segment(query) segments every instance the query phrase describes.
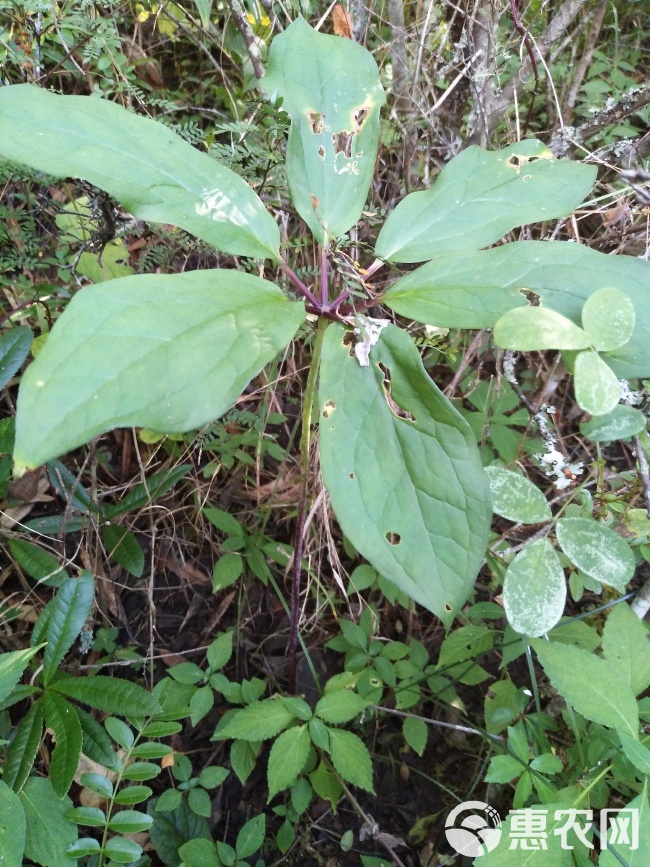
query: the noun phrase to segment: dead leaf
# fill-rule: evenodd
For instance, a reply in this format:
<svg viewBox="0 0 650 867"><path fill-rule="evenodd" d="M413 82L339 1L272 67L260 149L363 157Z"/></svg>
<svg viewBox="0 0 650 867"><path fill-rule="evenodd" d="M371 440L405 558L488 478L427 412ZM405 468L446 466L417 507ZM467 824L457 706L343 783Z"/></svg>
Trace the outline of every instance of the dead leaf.
<svg viewBox="0 0 650 867"><path fill-rule="evenodd" d="M341 4L336 4L333 9L333 26L334 34L345 38L352 39L353 32L353 28L351 16Z"/></svg>

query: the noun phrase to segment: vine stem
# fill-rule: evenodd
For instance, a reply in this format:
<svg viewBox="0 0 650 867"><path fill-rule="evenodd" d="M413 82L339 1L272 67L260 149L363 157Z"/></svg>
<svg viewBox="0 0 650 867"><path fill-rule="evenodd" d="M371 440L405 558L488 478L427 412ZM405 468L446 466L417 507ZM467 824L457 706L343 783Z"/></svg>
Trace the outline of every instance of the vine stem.
<svg viewBox="0 0 650 867"><path fill-rule="evenodd" d="M291 601L290 625L288 655L288 694L295 694L296 680L300 590L301 583L307 496L309 479L312 412L325 332L330 322L321 316L318 321L316 336L303 402L300 447L300 489L295 532Z"/></svg>

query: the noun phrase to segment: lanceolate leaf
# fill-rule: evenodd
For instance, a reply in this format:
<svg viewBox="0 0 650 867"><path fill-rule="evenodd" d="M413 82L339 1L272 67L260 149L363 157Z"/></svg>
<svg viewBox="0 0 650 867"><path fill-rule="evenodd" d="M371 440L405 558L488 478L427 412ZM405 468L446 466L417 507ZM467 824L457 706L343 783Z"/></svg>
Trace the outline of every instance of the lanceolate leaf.
<svg viewBox="0 0 650 867"><path fill-rule="evenodd" d="M58 798L49 780L32 776L27 782L21 794L21 799L26 818L26 833L25 856L38 864L48 867L65 867L72 862L66 855L66 848L78 838L78 827L66 818L73 805L68 797Z"/></svg>
<svg viewBox="0 0 650 867"><path fill-rule="evenodd" d="M137 717L145 717L161 713L161 707L155 697L136 684L121 679L98 675L78 677L60 673L50 685L51 689L101 711L122 716Z"/></svg>
<svg viewBox="0 0 650 867"><path fill-rule="evenodd" d="M371 351L369 365L363 368L350 352L345 329L332 324L325 335L319 392L321 461L325 484L341 527L356 549L385 577L448 624L468 596L485 552L491 517L490 495L474 438L466 422L437 389L424 369L418 351L405 333L393 326L387 327Z"/></svg>
<svg viewBox="0 0 650 867"><path fill-rule="evenodd" d="M29 353L33 338L33 334L29 326L17 326L0 334L0 389L5 386L19 369Z"/></svg>
<svg viewBox="0 0 650 867"><path fill-rule="evenodd" d="M91 609L94 597L94 580L90 573L84 572L79 579L68 578L60 586L50 608L45 637L48 642L44 653L43 680L47 685L65 655L79 634Z"/></svg>
<svg viewBox="0 0 650 867"><path fill-rule="evenodd" d="M281 34L274 39L269 54L267 73L259 84L269 96L278 95L283 98L282 108L290 115L292 123L287 148L287 173L291 194L296 208L320 244L344 233L356 223L361 215L373 174L379 138L379 111L385 100L376 64L371 55L359 45L342 37L321 34L311 28L303 18L298 18Z"/></svg>
<svg viewBox="0 0 650 867"><path fill-rule="evenodd" d="M517 143L499 151L488 152L476 146L471 146L452 159L429 190L411 193L390 214L377 240L376 250L378 257L396 262L420 262L455 250L475 250L493 243L514 227L533 222L568 215L585 197L596 178L596 167L554 158L550 150L538 140L532 139Z"/></svg>
<svg viewBox="0 0 650 867"><path fill-rule="evenodd" d="M43 710L42 699L38 699L24 716L19 725L13 740L7 749L3 772L3 779L16 793L20 792L28 777L34 762L41 741L43 730Z"/></svg>
<svg viewBox="0 0 650 867"><path fill-rule="evenodd" d="M417 321L446 327L473 328L492 327L505 312L528 303L522 292L528 290L538 294L543 305L560 313L580 325L584 301L602 287L614 287L625 293L634 305L636 318L633 336L622 348L604 357L617 374L628 379L650 375L647 347L650 340L650 264L632 257L606 255L579 244L556 241L520 241L488 250L459 255L445 255L428 263L397 281L385 295L385 304L400 314Z"/></svg>
<svg viewBox="0 0 650 867"><path fill-rule="evenodd" d="M46 726L52 730L56 744L52 754L50 766L50 779L56 794L60 797L66 795L71 785L78 767L82 746L82 730L74 707L62 697L49 689L45 694L44 701Z"/></svg>
<svg viewBox="0 0 650 867"><path fill-rule="evenodd" d="M2 87L0 94L0 156L58 178L72 177L84 179L113 196L133 215L147 221L166 223L181 227L225 252L237 255L279 259L279 231L275 222L253 190L236 174L196 149L162 124L129 111L110 101L93 96L61 96L30 84Z"/></svg>
<svg viewBox="0 0 650 867"><path fill-rule="evenodd" d="M267 281L243 272L213 270L165 276L149 275L124 278L92 286L79 292L59 319L40 354L25 373L19 395L16 427L15 472L39 465L113 427L144 426L163 432L179 432L202 426L225 412L252 378L288 343L306 316L302 302L289 302L279 289Z"/></svg>
<svg viewBox="0 0 650 867"><path fill-rule="evenodd" d="M43 645L18 651L4 653L0 654L0 702L4 701L6 697L10 694L18 682L24 670L27 666L31 658L41 649Z"/></svg>
<svg viewBox="0 0 650 867"><path fill-rule="evenodd" d="M90 759L108 769L113 769L116 765L116 757L111 740L106 731L94 718L80 707L74 706L80 724L83 736L82 752Z"/></svg>

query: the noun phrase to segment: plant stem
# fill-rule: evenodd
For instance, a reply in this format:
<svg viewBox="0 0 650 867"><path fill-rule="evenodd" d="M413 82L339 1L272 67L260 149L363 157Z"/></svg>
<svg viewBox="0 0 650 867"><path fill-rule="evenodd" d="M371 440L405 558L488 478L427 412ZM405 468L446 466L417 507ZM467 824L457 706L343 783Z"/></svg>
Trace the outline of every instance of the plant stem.
<svg viewBox="0 0 650 867"><path fill-rule="evenodd" d="M309 481L311 430L312 412L324 337L329 321L321 316L318 321L316 336L303 402L301 435L300 442L300 490L295 533L292 586L291 593L291 610L288 655L289 660L288 671L288 694L295 694L296 678L299 611L299 602L302 568L302 560L304 541L304 528L306 513L307 492Z"/></svg>
<svg viewBox="0 0 650 867"><path fill-rule="evenodd" d="M282 262L279 266L283 272L300 292L306 298L317 308L320 309L320 303L318 299L305 284L286 263Z"/></svg>

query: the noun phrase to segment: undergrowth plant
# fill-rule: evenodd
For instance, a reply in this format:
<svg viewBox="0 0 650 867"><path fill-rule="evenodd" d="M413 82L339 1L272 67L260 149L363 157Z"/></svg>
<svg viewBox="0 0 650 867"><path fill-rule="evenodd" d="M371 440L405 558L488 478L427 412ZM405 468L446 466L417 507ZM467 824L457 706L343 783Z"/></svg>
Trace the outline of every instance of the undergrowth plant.
<svg viewBox="0 0 650 867"><path fill-rule="evenodd" d="M0 88L0 156L53 178L79 178L104 191L138 219L180 228L227 256L258 259L260 264L174 273L107 277L97 253L95 283L75 293L21 379L13 456L16 477L48 463L53 485L76 491L76 480L56 458L115 427L146 427L151 438L201 429L227 412L248 384L298 336L311 348L311 361L303 395L299 501L295 533L287 695L265 697L263 681L230 682L220 671L231 651L231 636L219 636L208 653L208 670L190 663L172 668L164 690L188 687L186 716L196 725L212 708L218 693L232 705L215 730L215 739L231 740L231 766L245 780L266 741L272 741L267 768L269 797L290 790L279 848L286 851L314 792L334 804L348 783L373 792L372 762L365 743L345 726L365 717L388 691L404 715L420 702L422 685L446 702L459 701L449 678L472 685L484 678L475 658L493 646L493 630L469 622L448 636L435 666L418 642L384 644L374 639L371 621L343 623L331 649L346 653L345 674L329 681L314 707L294 694L304 530L309 494L312 421L318 416L320 467L334 513L347 540L370 564L351 578L353 589L382 585L427 608L448 628L467 601L484 558L503 591L509 637L528 658L533 647L553 684L567 698L578 754L597 726L608 730L609 746L644 774L650 773L649 753L640 736L636 697L650 678L621 679L622 656L615 648L634 615L610 613L603 634L603 658L541 638L562 627L567 581L575 599L586 589L623 591L649 547L645 530L620 537L625 516L591 501L586 490L554 515L543 493L528 478L496 461L484 471L474 429L431 380L418 348L397 317L437 328L492 329L495 346L506 350L504 372L515 390L514 351L559 349L573 374L577 404L591 416L581 431L595 443L645 435L645 416L630 404L629 381L650 375L648 265L631 257L609 256L567 241L511 241L489 248L520 225L569 216L590 192L596 167L557 158L534 138L491 152L473 145L451 160L430 189L408 194L387 217L367 263L355 261L352 234L362 217L375 166L384 93L373 56L352 41L315 32L300 18L273 40L261 86L272 104L290 117L285 166L291 201L312 234L319 271L312 286L296 273L273 216L247 182L164 126L99 97L61 96L27 83ZM57 735L49 786L62 799L72 782L79 753L110 735L129 759L166 753L138 740L174 732L161 724L182 716L178 705L133 686L139 707L121 711L111 697L124 681L89 699L88 683L57 670L92 604L92 577L73 579L60 573L57 594L36 623L32 651L2 656L6 699L33 701L8 749L0 795L19 817L27 789L45 784L28 776L46 723ZM561 770L547 743L537 694L536 717L527 723L519 695L502 696L507 749L491 763L487 780L516 783L516 803L526 804L534 789L544 804L579 803L575 789L565 797L546 780ZM182 465L107 508L76 492L80 508L100 516L105 546L132 575L142 574L144 561L127 530L109 523L144 497L164 491L188 469ZM74 844L79 857L136 858L135 850L110 833L156 829L156 818L97 808L98 812L69 812L67 821L104 827L104 840ZM261 816L243 827L234 847L192 837L176 849L186 864L235 864L259 852L265 834ZM213 576L216 590L229 586L255 558L256 540L226 512L208 506L202 511L234 544ZM221 771L196 776L179 764L160 806L205 819L205 791L222 782ZM30 350L31 334L18 311L0 336L3 385L20 369ZM534 415L546 452L537 462L556 481L580 475L555 449L550 406ZM500 518L541 528L515 552L489 540L493 508ZM116 782L81 781L112 804L134 804L118 788L133 766L113 757ZM426 721L415 713L404 717L403 738L419 754L426 745ZM502 415L501 458L516 459L509 426L525 425L528 417ZM44 662L32 686L12 689L32 656L42 651ZM129 718L98 725L74 701ZM373 277L383 267L401 275L381 294L374 290ZM602 674L606 686L603 704L590 697L590 683ZM474 420L487 419L488 396L476 394ZM33 559L42 580L57 572ZM647 777L625 794L640 794ZM263 275L280 274L277 286Z"/></svg>

